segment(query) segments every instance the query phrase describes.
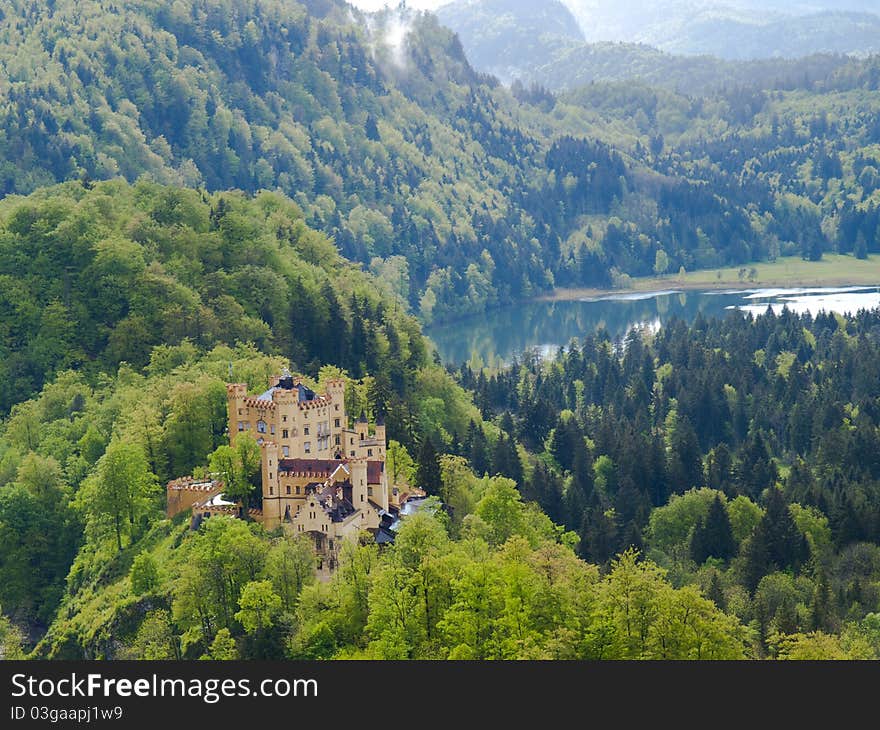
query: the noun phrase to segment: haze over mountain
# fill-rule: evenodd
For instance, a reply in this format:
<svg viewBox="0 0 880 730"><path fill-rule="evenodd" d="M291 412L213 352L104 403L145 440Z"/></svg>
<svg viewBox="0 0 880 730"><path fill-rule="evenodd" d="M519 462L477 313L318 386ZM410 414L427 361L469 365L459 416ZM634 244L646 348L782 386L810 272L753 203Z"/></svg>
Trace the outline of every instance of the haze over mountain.
<svg viewBox="0 0 880 730"><path fill-rule="evenodd" d="M774 58L795 58L818 53L864 54L880 52L880 17L876 3L854 0L839 3L821 2L782 2L758 3L751 0L731 0L722 3L711 0L619 1L575 0L529 3L518 0L456 0L436 10L440 20L458 33L472 62L480 69L500 68L502 79L517 68L546 66L548 56L585 41L589 43L615 42L645 44L670 53L686 55L711 55L730 60ZM494 54L498 62L486 62Z"/></svg>

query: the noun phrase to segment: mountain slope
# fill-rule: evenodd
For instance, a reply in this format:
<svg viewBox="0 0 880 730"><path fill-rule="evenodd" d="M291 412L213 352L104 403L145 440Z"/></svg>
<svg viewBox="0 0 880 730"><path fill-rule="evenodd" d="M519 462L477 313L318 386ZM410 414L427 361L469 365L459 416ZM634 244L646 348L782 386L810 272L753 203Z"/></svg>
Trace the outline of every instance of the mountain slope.
<svg viewBox="0 0 880 730"><path fill-rule="evenodd" d="M610 41L647 44L668 52L690 55L710 54L730 60L781 57L798 57L825 52L865 54L878 51L876 29L880 19L880 8L871 0L813 1L805 2L780 0L763 3L752 0L661 0L657 2L642 0L619 0L613 3L596 0L566 0L567 5L583 29L587 42Z"/></svg>
<svg viewBox="0 0 880 730"><path fill-rule="evenodd" d="M76 2L61 0L50 6L13 3L0 22L0 85L7 103L0 108L0 189L21 194L53 181L141 177L206 190L280 191L297 201L307 225L331 237L340 253L377 275L404 309L416 312L424 322L448 319L522 299L556 286L609 286L654 271L661 250L672 270L743 264L784 250L817 256L835 246L851 251L855 242L839 241L846 211L869 226L875 154L855 151L874 143L879 64L824 56L798 62L711 65L695 76L704 59L682 59L647 50L634 75L683 93L669 96L632 84L634 71L617 62L593 65L609 78L628 78L626 94L605 86L560 99L540 89L508 89L470 67L458 38L429 15L398 11L362 17L337 0L305 5L279 0L178 0ZM787 114L784 142L774 136L774 106ZM18 391L37 386L42 375L28 370ZM564 58L575 72L585 66L572 50ZM753 158L774 172L754 167Z"/></svg>
<svg viewBox="0 0 880 730"><path fill-rule="evenodd" d="M451 314L530 294L551 281L537 231L510 200L510 191L523 186L539 144L519 133L509 115L494 103L491 84L471 70L455 38L429 17L392 14L366 19L336 0L321 3L322 13L287 0L146 2L78 2L59 0L52 7L16 2L0 21L0 87L8 98L0 113L0 191L26 193L39 186L66 179L150 176L161 182L218 189L279 189L298 200L310 224L333 236L343 255L379 270L395 269L400 296L417 308L431 276L452 282L449 295L424 309L427 317ZM476 280L489 282L470 295L463 274L472 263ZM499 219L506 221L503 239L491 230Z"/></svg>
<svg viewBox="0 0 880 730"><path fill-rule="evenodd" d="M475 67L494 75L506 83L526 76L530 67L543 65L552 61L555 56L569 46L584 42L584 37L574 17L561 1L555 0L537 5L526 0L488 0L481 2L463 0L440 7L436 13L441 22L455 31L461 40L470 61Z"/></svg>
<svg viewBox="0 0 880 730"><path fill-rule="evenodd" d="M283 354L304 371L315 375L322 364L333 364L358 377L364 368L375 369L388 342L407 350L398 367L417 366L425 361L425 348L414 319L398 312L393 294L340 257L329 240L306 226L297 205L280 195L265 192L252 199L239 192L213 195L141 181L133 187L117 180L94 184L69 183L39 191L26 198L7 197L0 208L0 415L41 388L55 373L72 368L94 378L103 372L114 372L123 363L136 368L148 366L154 346L186 344L195 349L249 342L264 351Z"/></svg>
<svg viewBox="0 0 880 730"><path fill-rule="evenodd" d="M654 7L629 3L627 13L619 15L619 23L647 23L644 32L616 25L608 18L616 18L605 5L578 19L559 1L543 6L543 13L536 13L531 5L514 0L458 0L437 10L438 18L458 34L470 62L481 71L494 74L506 83L518 79L524 84L537 83L551 90L564 90L599 81L621 81L636 79L647 84L703 95L730 85L766 85L804 74L823 74L848 62L831 54L880 51L880 16L864 13L829 13L790 17L768 12L756 19L754 11L732 13L696 8L690 14L684 5L675 8L680 15L667 16Z"/></svg>
<svg viewBox="0 0 880 730"><path fill-rule="evenodd" d="M699 16L689 21L682 33L657 44L666 52L693 55L716 55L726 59L743 60L766 58L797 58L818 53L869 54L880 52L880 15L864 13L825 12L796 17L784 18L765 23L756 23L732 18Z"/></svg>

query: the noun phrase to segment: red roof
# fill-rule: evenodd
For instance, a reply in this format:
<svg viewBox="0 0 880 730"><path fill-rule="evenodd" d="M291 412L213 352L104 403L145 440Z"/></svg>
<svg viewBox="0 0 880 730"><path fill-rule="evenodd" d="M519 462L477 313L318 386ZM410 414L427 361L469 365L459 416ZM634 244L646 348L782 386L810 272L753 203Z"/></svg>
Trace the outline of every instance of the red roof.
<svg viewBox="0 0 880 730"><path fill-rule="evenodd" d="M329 477L339 465L345 463L340 460L314 459L295 458L293 459L280 459L278 466L279 471L300 473L323 474Z"/></svg>
<svg viewBox="0 0 880 730"><path fill-rule="evenodd" d="M384 462L378 461L367 461L367 480L368 484L377 484L381 483L381 476L384 469Z"/></svg>
<svg viewBox="0 0 880 730"><path fill-rule="evenodd" d="M278 468L279 472L305 473L315 475L322 475L329 478L340 465L348 463L343 460L293 458L295 459L283 459L279 460ZM385 462L378 461L367 461L367 484L380 484Z"/></svg>

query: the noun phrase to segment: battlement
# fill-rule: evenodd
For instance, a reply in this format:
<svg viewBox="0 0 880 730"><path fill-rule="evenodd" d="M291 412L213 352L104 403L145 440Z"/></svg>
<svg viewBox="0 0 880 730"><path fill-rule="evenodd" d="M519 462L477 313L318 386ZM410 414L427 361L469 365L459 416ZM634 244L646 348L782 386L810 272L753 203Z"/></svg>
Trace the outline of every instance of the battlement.
<svg viewBox="0 0 880 730"><path fill-rule="evenodd" d="M209 500L220 494L225 486L223 482L212 479L196 479L188 475L168 482L166 488L166 515L169 519L199 503Z"/></svg>

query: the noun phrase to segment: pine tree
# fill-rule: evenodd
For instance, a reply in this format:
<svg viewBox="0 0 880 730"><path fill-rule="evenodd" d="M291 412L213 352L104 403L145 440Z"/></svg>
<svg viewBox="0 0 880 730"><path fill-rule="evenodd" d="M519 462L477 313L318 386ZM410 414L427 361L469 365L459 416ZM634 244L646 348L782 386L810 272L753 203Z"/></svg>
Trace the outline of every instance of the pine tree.
<svg viewBox="0 0 880 730"><path fill-rule="evenodd" d="M671 437L670 452L669 478L672 491L680 493L692 488L700 486L703 480L703 468L698 440L690 420L686 417L682 417L676 424Z"/></svg>
<svg viewBox="0 0 880 730"><path fill-rule="evenodd" d="M623 531L618 550L621 551L633 548L640 551L644 549L643 533L638 524L632 519L626 526Z"/></svg>
<svg viewBox="0 0 880 730"><path fill-rule="evenodd" d="M503 431L496 442L493 452L493 473L502 475L514 480L520 487L523 483L523 470L521 461L513 438L506 436Z"/></svg>
<svg viewBox="0 0 880 730"><path fill-rule="evenodd" d="M549 446L550 452L562 468L569 472L573 469L575 457L578 451L584 449L584 441L583 434L575 418L560 416L552 433Z"/></svg>
<svg viewBox="0 0 880 730"><path fill-rule="evenodd" d="M727 560L735 555L737 550L737 545L733 535L729 516L720 496L716 496L710 507L705 520L700 521L694 530L690 545L692 558L697 564L701 564L711 557Z"/></svg>
<svg viewBox="0 0 880 730"><path fill-rule="evenodd" d="M726 444L721 443L710 451L707 458L706 473L706 481L708 487L715 490L722 491L729 496L733 496L734 491L731 483L732 469L732 460L729 448Z"/></svg>
<svg viewBox="0 0 880 730"><path fill-rule="evenodd" d="M531 480L528 487L528 498L533 499L538 502L542 509L553 522L559 523L563 521L562 496L561 484L558 476L549 469L542 460L538 460L533 468Z"/></svg>
<svg viewBox="0 0 880 730"><path fill-rule="evenodd" d="M465 455L471 465L472 469L477 476L482 476L490 471L490 464L487 439L481 427L477 426L475 422L471 420L468 427L468 431L465 439L464 448Z"/></svg>
<svg viewBox="0 0 880 730"><path fill-rule="evenodd" d="M368 139L372 141L380 141L381 139L380 133L378 129L376 118L372 114L368 114L365 121L365 134Z"/></svg>
<svg viewBox="0 0 880 730"><path fill-rule="evenodd" d="M430 437L425 437L422 443L417 462L415 477L416 484L430 495L439 495L442 487L442 477L439 456Z"/></svg>
<svg viewBox="0 0 880 730"><path fill-rule="evenodd" d="M575 452L572 464L572 485L582 493L585 501L590 501L594 487L594 473L592 459L585 445L581 442L580 448Z"/></svg>
<svg viewBox="0 0 880 730"><path fill-rule="evenodd" d="M580 537L579 552L584 559L599 565L605 565L618 551L618 529L612 514L607 513L596 494L584 514L579 533Z"/></svg>
<svg viewBox="0 0 880 730"><path fill-rule="evenodd" d="M765 514L748 543L745 553L744 582L750 591L754 591L762 577L777 570L784 570L788 568L798 569L809 557L809 547L804 537L797 528L781 490L772 488L769 495Z"/></svg>

